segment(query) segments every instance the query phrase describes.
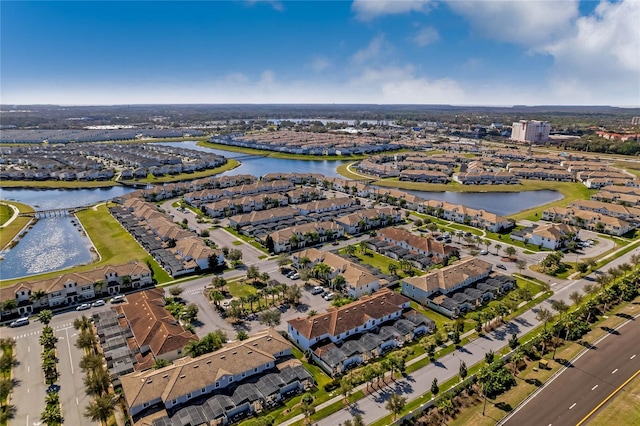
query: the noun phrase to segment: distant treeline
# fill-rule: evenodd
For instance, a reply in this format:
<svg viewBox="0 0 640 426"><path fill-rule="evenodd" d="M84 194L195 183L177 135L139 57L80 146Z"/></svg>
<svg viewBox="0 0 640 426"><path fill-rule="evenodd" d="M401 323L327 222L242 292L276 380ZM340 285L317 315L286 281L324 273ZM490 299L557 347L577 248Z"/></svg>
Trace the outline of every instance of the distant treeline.
<svg viewBox="0 0 640 426"><path fill-rule="evenodd" d="M515 121L523 119L533 119L550 121L554 129L564 130L573 134L578 130L591 126L601 126L611 130L628 127L632 116L640 116L640 108L622 108L603 106L558 106L470 107L442 105L245 105L126 105L104 106L11 105L0 105L0 124L26 128L56 129L79 128L90 125L156 125L175 127L195 127L209 125L213 122L240 120L291 119L307 118L311 119L336 120L352 119L376 121L381 120L401 121L407 124L430 121L462 125L474 124L487 125L498 122L508 125Z"/></svg>
<svg viewBox="0 0 640 426"><path fill-rule="evenodd" d="M592 136L584 136L581 138L564 143L564 148L567 149L592 152L628 155L640 155L640 142L637 140L629 140L625 141L615 140L610 140L594 135Z"/></svg>

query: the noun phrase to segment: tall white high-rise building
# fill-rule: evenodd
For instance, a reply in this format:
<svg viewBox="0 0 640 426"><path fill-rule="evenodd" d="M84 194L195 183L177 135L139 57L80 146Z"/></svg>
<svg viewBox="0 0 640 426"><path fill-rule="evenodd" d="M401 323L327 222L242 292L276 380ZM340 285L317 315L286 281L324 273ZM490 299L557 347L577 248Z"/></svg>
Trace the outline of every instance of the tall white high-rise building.
<svg viewBox="0 0 640 426"><path fill-rule="evenodd" d="M518 122L513 122L512 129L511 140L515 141L539 143L548 141L551 127L550 128L550 123L536 120L521 120Z"/></svg>

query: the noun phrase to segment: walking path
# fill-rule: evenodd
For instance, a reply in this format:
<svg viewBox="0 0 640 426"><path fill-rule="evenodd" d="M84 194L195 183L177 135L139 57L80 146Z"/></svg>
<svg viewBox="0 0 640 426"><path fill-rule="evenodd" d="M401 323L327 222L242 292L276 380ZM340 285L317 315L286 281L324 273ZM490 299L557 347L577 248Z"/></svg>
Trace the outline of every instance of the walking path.
<svg viewBox="0 0 640 426"><path fill-rule="evenodd" d="M18 216L19 214L19 209L13 205L12 204L2 203L2 204L6 205L12 209L13 210L13 214L12 215L4 224L0 225L0 228L4 228L11 224Z"/></svg>

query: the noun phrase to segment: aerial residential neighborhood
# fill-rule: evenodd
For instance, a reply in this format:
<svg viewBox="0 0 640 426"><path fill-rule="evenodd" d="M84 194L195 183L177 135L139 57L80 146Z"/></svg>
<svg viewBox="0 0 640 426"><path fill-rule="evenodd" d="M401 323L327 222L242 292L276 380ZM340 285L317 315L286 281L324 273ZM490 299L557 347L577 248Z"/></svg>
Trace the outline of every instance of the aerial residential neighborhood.
<svg viewBox="0 0 640 426"><path fill-rule="evenodd" d="M2 1L0 100L0 426L637 426L640 422L640 133L640 2L636 0L492 1L243 1L180 2Z"/></svg>

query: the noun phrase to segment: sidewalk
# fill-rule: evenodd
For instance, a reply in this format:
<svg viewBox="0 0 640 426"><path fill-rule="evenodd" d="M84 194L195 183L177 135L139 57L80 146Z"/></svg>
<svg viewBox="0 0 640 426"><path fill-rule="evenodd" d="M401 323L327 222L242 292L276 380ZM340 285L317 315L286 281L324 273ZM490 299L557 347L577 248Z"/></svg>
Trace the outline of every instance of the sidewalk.
<svg viewBox="0 0 640 426"><path fill-rule="evenodd" d="M499 327L494 331L485 336L472 341L453 352L407 375L402 379L393 384L374 392L355 402L348 408L344 408L317 422L318 425L334 426L341 424L346 420L351 418L351 411L357 411L362 414L366 424L370 424L389 413L379 399L386 397L392 392L404 393L410 402L428 391L432 379L427 381L417 378L426 375L434 376L431 370L446 371L446 376L442 378L436 376L440 384L457 375L461 360L469 367L484 359L484 354L490 350L496 352L508 344L508 339L514 332L521 336L539 325L531 309L520 316ZM316 411L345 400L341 394L316 406ZM280 424L286 426L303 421L305 417L301 414ZM426 358L428 354L424 353L407 362L407 366L414 364ZM413 385L421 382L424 387L407 392ZM354 388L354 392L366 389L368 385L365 383ZM473 329L463 334L461 338L469 337L475 333ZM359 406L370 402L375 402L371 409ZM495 342L493 344L485 346L486 342ZM536 308L547 302L543 300ZM446 347L454 343L447 341ZM539 292L534 298L539 296ZM524 328L518 331L520 327Z"/></svg>

